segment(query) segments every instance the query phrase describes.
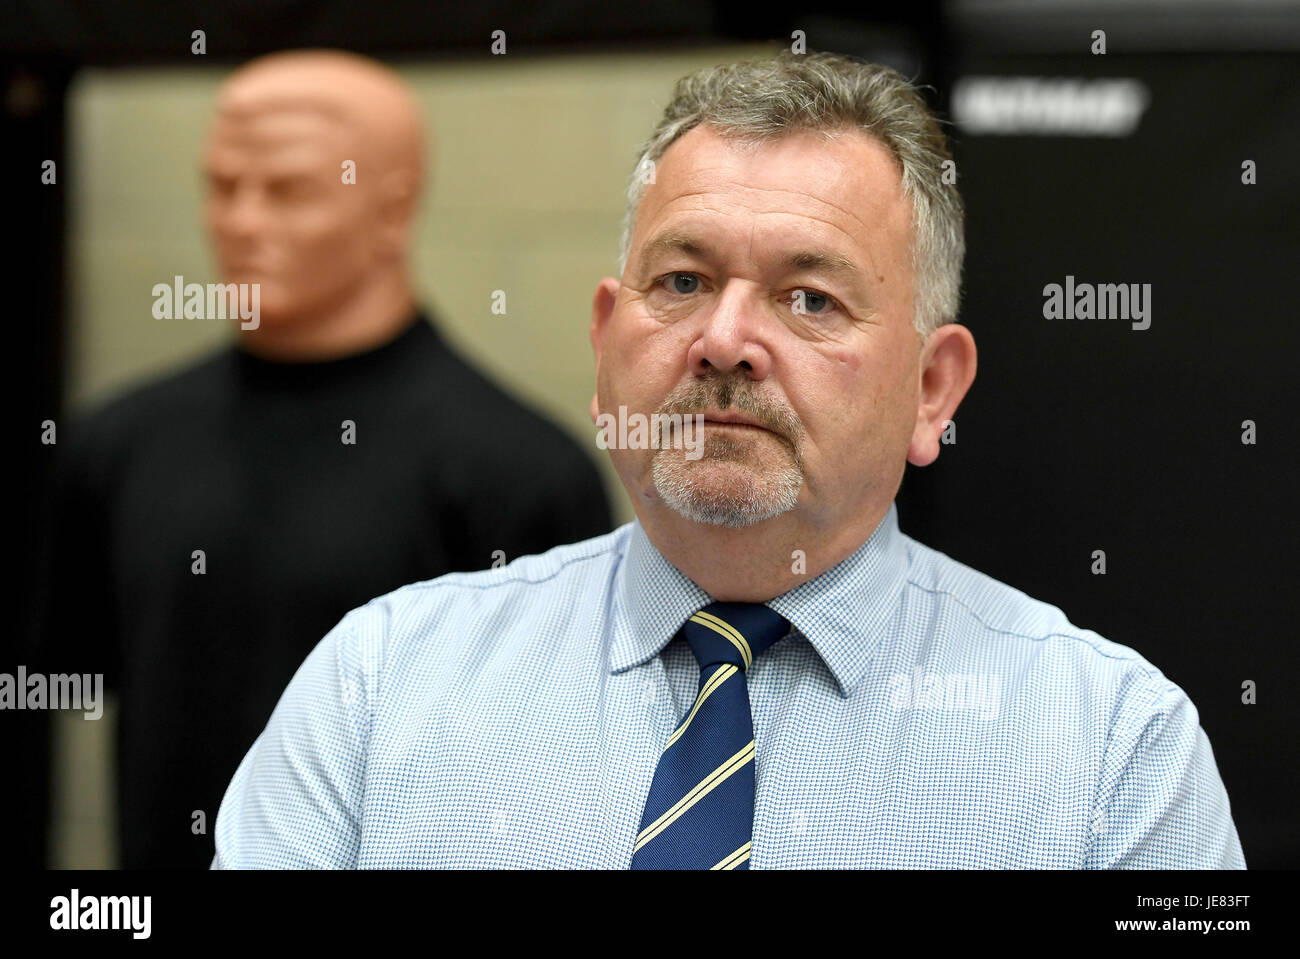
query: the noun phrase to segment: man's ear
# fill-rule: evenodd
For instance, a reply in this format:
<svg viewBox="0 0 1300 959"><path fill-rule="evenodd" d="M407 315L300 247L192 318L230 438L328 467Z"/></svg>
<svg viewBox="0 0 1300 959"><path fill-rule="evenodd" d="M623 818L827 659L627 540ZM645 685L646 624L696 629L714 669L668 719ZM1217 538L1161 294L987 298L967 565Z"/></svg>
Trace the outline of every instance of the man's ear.
<svg viewBox="0 0 1300 959"><path fill-rule="evenodd" d="M590 336L594 352L598 379L603 347L603 342L608 323L612 316L621 283L612 277L606 277L599 282L593 297ZM590 409L592 419L594 424L599 414L598 395L593 391Z"/></svg>
<svg viewBox="0 0 1300 959"><path fill-rule="evenodd" d="M929 336L922 348L919 361L920 379L920 399L907 461L916 466L927 466L939 457L940 438L976 376L977 352L973 336L968 328L951 322L940 327Z"/></svg>
<svg viewBox="0 0 1300 959"><path fill-rule="evenodd" d="M387 255L400 259L406 256L410 241L410 232L417 204L420 182L414 171L403 169L395 169L388 172L379 183L377 208L375 214L380 224L380 241Z"/></svg>

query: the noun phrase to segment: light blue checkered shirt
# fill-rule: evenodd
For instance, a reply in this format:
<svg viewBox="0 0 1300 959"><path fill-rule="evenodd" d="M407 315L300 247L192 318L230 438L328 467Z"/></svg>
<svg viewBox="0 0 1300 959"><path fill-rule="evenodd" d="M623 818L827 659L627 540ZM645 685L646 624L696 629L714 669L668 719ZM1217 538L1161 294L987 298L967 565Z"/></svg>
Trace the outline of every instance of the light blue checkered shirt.
<svg viewBox="0 0 1300 959"><path fill-rule="evenodd" d="M752 868L1245 868L1243 854L1209 741L1186 694L1135 651L1071 624L1061 612L901 534L893 505L869 541L841 564L769 602L793 627L747 671L757 750ZM214 867L538 867L627 868L661 749L694 700L700 671L678 628L711 598L663 557L635 521L606 535L481 572L452 574L401 588L347 614L305 660L234 776L218 813Z"/></svg>

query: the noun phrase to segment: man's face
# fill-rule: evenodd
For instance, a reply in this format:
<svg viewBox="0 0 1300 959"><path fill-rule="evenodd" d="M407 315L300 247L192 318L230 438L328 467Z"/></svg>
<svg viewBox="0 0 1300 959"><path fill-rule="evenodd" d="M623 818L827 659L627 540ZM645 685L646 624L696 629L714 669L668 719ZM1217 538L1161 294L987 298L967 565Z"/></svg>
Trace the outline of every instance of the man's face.
<svg viewBox="0 0 1300 959"><path fill-rule="evenodd" d="M854 130L832 137L804 131L758 145L737 143L702 125L667 149L640 204L624 275L605 317L598 303L592 333L597 355L597 389L592 413L604 412L740 414L760 427L705 422L703 456L693 460L683 448L614 450L614 463L638 506L658 500L695 521L741 527L797 509L801 520L823 528L889 502L898 489L917 417L919 337L913 326L913 274L910 258L910 205L902 193L900 173L885 147Z"/></svg>
<svg viewBox="0 0 1300 959"><path fill-rule="evenodd" d="M212 131L206 159L208 225L223 282L260 283L261 322L270 325L308 321L326 305L348 296L372 267L378 246L373 237L376 222L365 169L359 170L356 184L342 183L343 160L357 158L357 147L344 124L324 113L305 108L267 107L220 114Z"/></svg>

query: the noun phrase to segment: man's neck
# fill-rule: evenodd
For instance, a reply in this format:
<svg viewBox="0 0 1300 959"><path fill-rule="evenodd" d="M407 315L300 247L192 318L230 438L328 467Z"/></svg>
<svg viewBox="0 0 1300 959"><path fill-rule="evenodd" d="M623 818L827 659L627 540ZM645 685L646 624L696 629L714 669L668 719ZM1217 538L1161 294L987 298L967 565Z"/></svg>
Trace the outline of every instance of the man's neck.
<svg viewBox="0 0 1300 959"><path fill-rule="evenodd" d="M698 523L684 518L659 502L638 505L637 517L653 545L670 562L718 602L765 602L827 571L849 557L868 540L888 512L890 502L848 522L841 521L829 527L812 523L797 509L770 520L747 527L735 528Z"/></svg>
<svg viewBox="0 0 1300 959"><path fill-rule="evenodd" d="M263 323L255 330L238 331L240 348L262 359L278 362L322 362L359 354L379 347L395 338L410 322L416 311L414 296L408 285L387 283L368 285L353 296L311 316L296 318L289 322Z"/></svg>

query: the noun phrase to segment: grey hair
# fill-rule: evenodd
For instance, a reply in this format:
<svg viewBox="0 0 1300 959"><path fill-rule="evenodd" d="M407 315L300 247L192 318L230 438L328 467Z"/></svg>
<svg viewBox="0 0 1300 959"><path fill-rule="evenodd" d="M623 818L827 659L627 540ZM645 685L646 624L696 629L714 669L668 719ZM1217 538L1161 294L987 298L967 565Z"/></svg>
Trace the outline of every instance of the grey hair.
<svg viewBox="0 0 1300 959"><path fill-rule="evenodd" d="M943 181L951 156L944 133L916 87L890 67L828 53L784 54L775 58L707 67L680 78L655 130L643 146L628 187L619 258L620 275L626 266L638 205L655 166L672 143L702 123L724 135L759 142L800 130L834 131L848 127L860 129L889 149L901 169L902 188L912 207L911 256L915 279L913 323L922 338L957 317L964 255L964 207L956 186Z"/></svg>

